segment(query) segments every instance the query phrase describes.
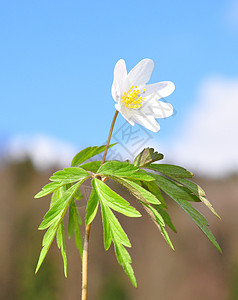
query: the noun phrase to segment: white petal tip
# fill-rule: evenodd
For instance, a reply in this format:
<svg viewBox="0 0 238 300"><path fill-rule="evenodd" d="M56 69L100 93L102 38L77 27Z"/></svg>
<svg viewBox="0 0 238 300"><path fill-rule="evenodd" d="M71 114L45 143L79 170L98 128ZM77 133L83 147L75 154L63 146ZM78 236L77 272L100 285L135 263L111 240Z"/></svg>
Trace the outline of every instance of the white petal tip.
<svg viewBox="0 0 238 300"><path fill-rule="evenodd" d="M160 126L157 127L153 126L147 129L151 130L149 131L155 132L159 132L160 130Z"/></svg>
<svg viewBox="0 0 238 300"><path fill-rule="evenodd" d="M171 87L170 86L171 91L171 95L174 91L175 89L175 84L173 82L169 82Z"/></svg>

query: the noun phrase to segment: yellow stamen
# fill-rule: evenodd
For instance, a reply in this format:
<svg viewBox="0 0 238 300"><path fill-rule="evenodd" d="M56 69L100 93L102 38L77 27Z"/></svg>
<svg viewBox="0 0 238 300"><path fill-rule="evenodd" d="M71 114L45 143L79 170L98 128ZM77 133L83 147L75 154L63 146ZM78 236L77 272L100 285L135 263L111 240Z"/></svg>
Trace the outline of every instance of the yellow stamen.
<svg viewBox="0 0 238 300"><path fill-rule="evenodd" d="M140 95L141 93L139 89L137 89L137 86L132 86L127 92L126 91L122 97L122 104L129 108L136 109L141 107L142 105L142 101L146 98L144 98ZM145 88L144 87L143 92L145 92Z"/></svg>

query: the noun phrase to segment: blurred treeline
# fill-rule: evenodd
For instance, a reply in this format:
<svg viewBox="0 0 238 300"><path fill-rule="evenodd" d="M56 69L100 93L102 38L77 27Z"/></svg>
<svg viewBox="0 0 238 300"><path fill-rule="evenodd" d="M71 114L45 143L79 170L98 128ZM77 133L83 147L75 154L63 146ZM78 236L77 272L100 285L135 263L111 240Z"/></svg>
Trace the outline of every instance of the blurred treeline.
<svg viewBox="0 0 238 300"><path fill-rule="evenodd" d="M238 240L237 236L238 222L238 176L234 175L222 180L216 180L200 178L195 180L206 190L209 199L222 218L221 222L202 205L197 205L200 211L208 218L211 228L223 250L222 256L217 251L183 211L173 203L169 201L169 210L178 231L177 235L168 229L176 251L171 251L150 219L146 216L135 219L131 219L121 216L119 218L132 243L132 247L129 251L132 257L134 269L138 283L138 288L134 289L115 259L113 247L106 253L103 247L101 217L99 212L93 225L90 239L89 262L89 299L108 300L155 300L159 299L168 300L233 300L238 299ZM34 271L40 250L43 233L36 230L49 205L49 198L33 199L34 195L47 183L49 177L53 170L46 173L37 173L29 160L23 163L12 163L4 166L0 171L0 235L1 239L0 254L0 300L19 300L46 299L55 300L80 299L81 271L80 256L72 240L67 241L68 267L68 279L64 278L62 260L55 242L38 274L34 276ZM78 204L80 212L83 218L86 201ZM127 192L119 191L122 195ZM136 202L132 199L134 205L137 206Z"/></svg>

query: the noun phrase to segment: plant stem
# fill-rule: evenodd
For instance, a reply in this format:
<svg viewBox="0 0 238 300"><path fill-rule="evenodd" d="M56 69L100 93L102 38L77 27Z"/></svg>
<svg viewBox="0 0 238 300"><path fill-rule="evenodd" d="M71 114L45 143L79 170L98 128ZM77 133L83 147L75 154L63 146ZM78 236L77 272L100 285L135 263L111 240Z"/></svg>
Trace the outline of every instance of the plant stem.
<svg viewBox="0 0 238 300"><path fill-rule="evenodd" d="M106 146L103 157L101 164L101 165L104 164L106 157L108 149L112 134L114 126L118 113L118 111L116 111L116 112L113 119L110 130Z"/></svg>
<svg viewBox="0 0 238 300"><path fill-rule="evenodd" d="M81 299L83 300L87 300L87 296L88 278L88 254L89 238L90 234L91 224L90 224L86 226L85 231L84 243L83 252L82 269L82 295Z"/></svg>
<svg viewBox="0 0 238 300"><path fill-rule="evenodd" d="M82 293L81 300L87 300L88 280L88 255L89 239L91 227L91 223L87 225L85 229L84 244L83 250L82 269ZM101 165L105 163L105 161L111 138L113 130L118 113L118 111L116 111L116 112L113 119L109 133L107 142L103 157L101 164Z"/></svg>

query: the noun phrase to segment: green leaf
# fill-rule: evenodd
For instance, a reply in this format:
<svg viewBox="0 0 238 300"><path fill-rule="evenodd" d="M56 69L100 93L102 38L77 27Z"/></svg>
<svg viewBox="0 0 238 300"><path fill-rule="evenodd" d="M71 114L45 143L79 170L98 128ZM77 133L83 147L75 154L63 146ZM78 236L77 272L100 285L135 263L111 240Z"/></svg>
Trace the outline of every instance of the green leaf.
<svg viewBox="0 0 238 300"><path fill-rule="evenodd" d="M147 182L151 182L155 179L146 172L142 170L143 171L139 171L127 176L126 175L124 176L120 176L126 178L127 178L131 180L135 180Z"/></svg>
<svg viewBox="0 0 238 300"><path fill-rule="evenodd" d="M126 273L131 281L134 287L137 288L137 284L136 279L134 275L134 272L132 267L129 263L125 263L124 265L123 263L123 268Z"/></svg>
<svg viewBox="0 0 238 300"><path fill-rule="evenodd" d="M58 215L60 215L65 206L66 205L70 203L72 194L75 195L76 192L78 188L82 183L82 182L86 180L87 179L82 179L82 180L72 186L67 190L63 193L62 197L55 202L55 203L49 210L45 215L42 222L39 227L39 230L43 230L50 226L55 220L55 217L57 220Z"/></svg>
<svg viewBox="0 0 238 300"><path fill-rule="evenodd" d="M68 231L68 237L71 238L72 238L73 235L75 235L75 242L76 246L80 253L82 259L82 254L83 250L81 232L80 234L79 225L83 224L82 223L82 220L79 213L77 206L74 200L72 200L69 207L69 212Z"/></svg>
<svg viewBox="0 0 238 300"><path fill-rule="evenodd" d="M149 164L151 165L147 165L146 168L149 169L159 172L167 176L172 176L180 178L189 178L193 177L193 174L185 169L181 167L168 164Z"/></svg>
<svg viewBox="0 0 238 300"><path fill-rule="evenodd" d="M153 148L144 148L142 152L138 154L134 160L134 165L139 167L143 167L153 162L160 160L162 160L164 156L163 155L163 154L156 152L155 153Z"/></svg>
<svg viewBox="0 0 238 300"><path fill-rule="evenodd" d="M53 226L51 226L47 231L44 236L42 242L42 247L43 247L49 243L54 236L56 232L56 228Z"/></svg>
<svg viewBox="0 0 238 300"><path fill-rule="evenodd" d="M119 264L122 265L126 263L126 262L131 263L132 263L131 257L130 256L128 252L124 247L123 245L119 243L115 243L115 250L118 261Z"/></svg>
<svg viewBox="0 0 238 300"><path fill-rule="evenodd" d="M170 217L167 211L160 206L162 205L153 205L154 208L159 212L163 219L166 224L176 233L177 233L176 229L172 222Z"/></svg>
<svg viewBox="0 0 238 300"><path fill-rule="evenodd" d="M42 246L43 244L43 247L40 253L40 254L37 265L35 272L35 274L37 273L46 256L47 253L53 240L60 222L59 222L57 226L56 225L48 229L43 239Z"/></svg>
<svg viewBox="0 0 238 300"><path fill-rule="evenodd" d="M75 242L76 246L80 253L81 259L83 258L83 243L82 238L79 227L78 226L76 230L75 228Z"/></svg>
<svg viewBox="0 0 238 300"><path fill-rule="evenodd" d="M152 220L157 227L160 231L162 235L168 244L171 248L173 251L174 249L174 247L167 232L164 227L165 225L164 221L162 217L158 211L153 207L150 205L143 204L144 209L145 209L150 216Z"/></svg>
<svg viewBox="0 0 238 300"><path fill-rule="evenodd" d="M191 204L183 200L178 200L176 201L187 213L193 220L198 226L205 234L211 242L217 249L218 251L222 252L221 248L220 247L212 233L208 228L207 226L208 226L206 219L195 209L193 208Z"/></svg>
<svg viewBox="0 0 238 300"><path fill-rule="evenodd" d="M39 192L33 197L36 198L40 198L45 196L53 192L61 186L64 185L59 182L52 182L46 185L41 189L43 190Z"/></svg>
<svg viewBox="0 0 238 300"><path fill-rule="evenodd" d="M49 223L51 224L44 224L44 228L51 226L46 233L47 236L46 239L44 236L44 245L41 251L39 259L37 265L35 273L37 273L48 251L56 233L62 221L70 203L73 198L75 193L79 187L85 179L84 179L79 182L75 184L63 193L62 197L57 201L55 203L49 210L46 214L45 216L45 220L44 221ZM60 206L61 210L57 213L59 214L54 217L54 222L52 224L52 215L54 216L55 212L59 209ZM41 226L40 224L40 228L40 229L44 229Z"/></svg>
<svg viewBox="0 0 238 300"><path fill-rule="evenodd" d="M211 212L219 218L221 218L220 217L215 210L212 205L206 197L204 190L198 185L193 182L190 181L185 179L177 178L173 178L184 186L186 187L200 199L211 211Z"/></svg>
<svg viewBox="0 0 238 300"><path fill-rule="evenodd" d="M152 194L134 182L125 179L119 178L114 177L113 179L128 189L137 199L141 201L143 205L145 205L147 211L152 217L153 215L152 220L157 224L160 231L165 239L173 250L174 250L174 248L170 239L165 229L163 228L165 224L164 223L163 219L159 213L158 211L148 204L148 202L156 204L160 203L158 199Z"/></svg>
<svg viewBox="0 0 238 300"><path fill-rule="evenodd" d="M79 189L78 189L75 194L74 197L74 199L78 201L82 199L83 197L83 196Z"/></svg>
<svg viewBox="0 0 238 300"><path fill-rule="evenodd" d="M105 150L106 146L107 145L104 145L99 147L97 146L89 147L81 151L77 154L76 155L73 159L71 165L72 167L76 167L83 163L85 161L92 157L101 153ZM109 145L109 149L110 148L117 144L116 143Z"/></svg>
<svg viewBox="0 0 238 300"><path fill-rule="evenodd" d="M94 219L96 215L98 208L99 202L99 198L97 194L97 193L94 188L93 188L89 198L86 210L87 211L85 219L86 221L86 225L89 225Z"/></svg>
<svg viewBox="0 0 238 300"><path fill-rule="evenodd" d="M159 188L156 184L155 182L143 182L143 187L151 193L159 200L161 204L160 203L160 207L167 208L167 206L163 197Z"/></svg>
<svg viewBox="0 0 238 300"><path fill-rule="evenodd" d="M35 274L37 273L40 267L44 260L49 249L50 245L46 245L48 246L44 246L41 250L37 265L35 272Z"/></svg>
<svg viewBox="0 0 238 300"><path fill-rule="evenodd" d="M43 220L38 228L38 230L44 230L51 226L53 223L57 222L57 221L59 217L60 210L55 213L54 214L54 215L49 216L45 219L43 219Z"/></svg>
<svg viewBox="0 0 238 300"><path fill-rule="evenodd" d="M104 198L100 198L100 201L102 213L102 217L104 229L104 241L105 249L108 250L111 244L112 239L113 240L115 251L119 264L123 266L123 268L129 277L132 282L135 287L136 285L136 281L132 267L130 266L131 260L130 256L126 249L125 250L124 246L128 247L132 247L131 246L130 242L126 234L115 216L110 209L105 203L103 199Z"/></svg>
<svg viewBox="0 0 238 300"><path fill-rule="evenodd" d="M147 172L143 171L137 167L133 165L126 162L114 161L108 161L99 168L97 172L100 175L105 176L109 176L110 177L111 175L116 176L120 178L122 177L139 180L148 181L154 181L154 178L150 176Z"/></svg>
<svg viewBox="0 0 238 300"><path fill-rule="evenodd" d="M125 178L120 178L115 176L111 176L110 178L116 181L127 189L128 189L131 194L136 198L144 203L160 204L160 201L151 193L142 187L138 184Z"/></svg>
<svg viewBox="0 0 238 300"><path fill-rule="evenodd" d="M171 249L175 251L175 249L166 230L163 226L160 226L161 233L164 238L168 244L171 248Z"/></svg>
<svg viewBox="0 0 238 300"><path fill-rule="evenodd" d="M76 202L72 201L71 202L69 206L69 212L68 227L68 237L71 238L72 238L73 234L74 234L75 226L75 210L73 206L72 207L72 203L76 204L74 203ZM78 223L77 224L78 226Z"/></svg>
<svg viewBox="0 0 238 300"><path fill-rule="evenodd" d="M90 162L80 165L80 167L88 171L90 171L94 173L98 173L97 172L101 165L101 161L93 161L91 162Z"/></svg>
<svg viewBox="0 0 238 300"><path fill-rule="evenodd" d="M63 258L64 268L64 273L66 278L67 276L67 261L65 245L64 234L64 221L62 220L57 230L54 224L50 227L44 236L42 244L42 248L43 247L48 244L51 244L51 242L53 239L56 232L56 237L58 248L61 249L61 253ZM50 207L52 207L55 203L62 195L65 190L65 186L60 188L59 188L53 192L51 199Z"/></svg>
<svg viewBox="0 0 238 300"><path fill-rule="evenodd" d="M153 206L149 205L147 207L152 211L158 224L163 227L165 226L165 223L161 215L160 214Z"/></svg>
<svg viewBox="0 0 238 300"><path fill-rule="evenodd" d="M156 175L157 180L156 181L156 182L161 189L162 190L169 196L174 200L180 205L181 202L181 204L186 211L188 209L193 206L188 202L186 200L187 193L184 194L184 192L182 188L181 191L179 186L179 190L177 184L174 182L160 175ZM207 220L201 215L196 212L195 213L194 218L198 217L197 222L199 222L203 225L209 226L208 225Z"/></svg>
<svg viewBox="0 0 238 300"><path fill-rule="evenodd" d="M193 208L191 204L185 200L181 198L175 193L174 192L173 186L177 187L175 186L177 185L166 178L165 178L159 175L157 175L157 182L160 188L181 206L184 210L192 219L205 234L215 247L221 252L221 249L211 231L207 228L208 224L206 219L194 208Z"/></svg>
<svg viewBox="0 0 238 300"><path fill-rule="evenodd" d="M55 182L51 182L44 186L40 192L36 194L34 198L40 198L49 194L53 192L63 186L69 183L72 183L81 179L85 177L89 177L89 175L85 170L78 168L66 168L63 170L61 170L53 174L49 179Z"/></svg>
<svg viewBox="0 0 238 300"><path fill-rule="evenodd" d="M101 202L101 206L103 204L105 210L106 216L108 220L110 227L111 232L112 234L113 240L118 242L122 244L127 247L131 247L131 244L127 236L127 235L121 226L119 222L108 206L104 204L102 200Z"/></svg>
<svg viewBox="0 0 238 300"><path fill-rule="evenodd" d="M79 251L81 259L82 261L83 257L83 242L81 233L79 227L75 230L75 243L76 247Z"/></svg>
<svg viewBox="0 0 238 300"><path fill-rule="evenodd" d="M53 192L51 197L50 208L53 207L53 206L58 200L59 199L61 198L63 194L66 190L66 186L65 185L58 188Z"/></svg>
<svg viewBox="0 0 238 300"><path fill-rule="evenodd" d="M76 167L73 167L69 168L65 168L62 170L55 172L50 178L51 181L62 182L65 184L68 183L72 183L80 180L86 177L89 177L89 174L84 169Z"/></svg>
<svg viewBox="0 0 238 300"><path fill-rule="evenodd" d="M123 268L126 273L130 279L134 287L137 287L137 284L136 279L134 275L134 272L130 264L132 263L131 258L129 254L125 248L121 244L117 243L114 244L115 250L115 251L119 264L122 265Z"/></svg>
<svg viewBox="0 0 238 300"><path fill-rule="evenodd" d="M63 241L62 238L62 227L60 223L57 231L56 236L57 245L60 250ZM62 222L61 223L64 221L62 219Z"/></svg>
<svg viewBox="0 0 238 300"><path fill-rule="evenodd" d="M139 168L134 166L134 165L128 163L128 162L113 161L109 161L101 165L101 166L98 170L98 174L101 174L105 176L114 174L113 175L121 177L123 176L127 176L131 175L136 172L140 170Z"/></svg>
<svg viewBox="0 0 238 300"><path fill-rule="evenodd" d="M61 252L62 257L64 266L64 274L67 279L67 259L66 252L65 237L64 228L64 224L63 219L59 226L57 232L57 244Z"/></svg>
<svg viewBox="0 0 238 300"><path fill-rule="evenodd" d="M187 201L196 202L200 202L200 200L196 195L192 194L190 190L180 185L175 182L160 175L150 173L156 179L155 183L163 190L160 185L160 181L162 180L164 184L168 188L166 189L171 191L169 192L175 196L173 197L176 197Z"/></svg>
<svg viewBox="0 0 238 300"><path fill-rule="evenodd" d="M130 204L124 199L112 190L104 183L100 180L99 180L95 178L92 181L92 185L93 187L96 191L99 197L103 202L105 204L112 208L112 209L129 217L140 217L141 215L134 207L130 206Z"/></svg>
<svg viewBox="0 0 238 300"><path fill-rule="evenodd" d="M106 209L105 206L102 201L101 203L101 209L103 225L104 233L104 244L105 250L108 250L110 247L112 240L112 236L111 232L110 225L107 215Z"/></svg>

